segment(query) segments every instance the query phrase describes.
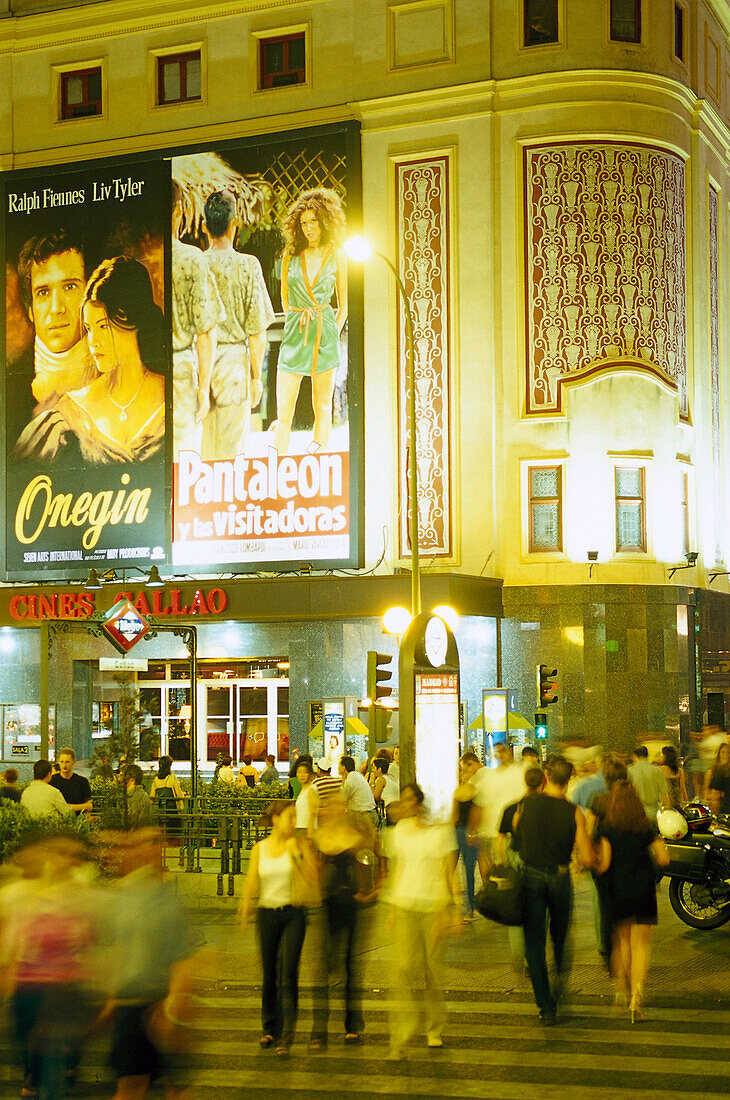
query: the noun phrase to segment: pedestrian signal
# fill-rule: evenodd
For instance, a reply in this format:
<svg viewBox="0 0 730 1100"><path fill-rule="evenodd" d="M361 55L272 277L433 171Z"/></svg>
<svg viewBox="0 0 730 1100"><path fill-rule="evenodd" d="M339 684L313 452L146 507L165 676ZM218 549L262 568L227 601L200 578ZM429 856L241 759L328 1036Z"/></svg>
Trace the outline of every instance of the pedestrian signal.
<svg viewBox="0 0 730 1100"><path fill-rule="evenodd" d="M534 715L534 719L535 735L537 740L547 740L547 714L540 712L536 712Z"/></svg>
<svg viewBox="0 0 730 1100"><path fill-rule="evenodd" d="M541 664L537 666L537 686L538 704L541 709L546 707L556 702L558 697L557 673L557 669L550 670L546 664Z"/></svg>

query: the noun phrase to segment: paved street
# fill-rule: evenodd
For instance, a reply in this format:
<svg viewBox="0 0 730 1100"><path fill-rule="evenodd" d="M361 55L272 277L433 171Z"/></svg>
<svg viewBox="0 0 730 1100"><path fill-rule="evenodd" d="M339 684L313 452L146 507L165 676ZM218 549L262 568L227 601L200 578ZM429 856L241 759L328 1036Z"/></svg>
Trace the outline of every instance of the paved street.
<svg viewBox="0 0 730 1100"><path fill-rule="evenodd" d="M343 1047L335 993L332 1006L330 1047L324 1054L309 1054L306 1048L310 1017L311 948L305 949L300 1037L287 1062L258 1049L259 1022L258 965L253 931L238 932L231 911L199 910L194 916L212 946L206 964L206 985L196 1021L193 1066L196 1098L233 1097L268 1100L286 1097L356 1097L471 1098L522 1100L541 1097L612 1098L691 1096L696 1100L730 1093L730 926L708 934L687 929L670 911L663 886L660 899L660 920L646 1004L647 1022L634 1026L614 1012L609 982L601 970L593 944L587 883L581 878L577 891L576 962L561 1025L546 1032L538 1023L528 983L510 965L506 931L481 920L449 946L445 976L450 1010L443 1051L430 1051L416 1043L401 1063L388 1062L387 991L393 949L378 919L364 947L366 1041L357 1049ZM111 1095L100 1039L85 1054L83 1078L74 1095L102 1100ZM18 1076L4 1042L0 1097L18 1096Z"/></svg>

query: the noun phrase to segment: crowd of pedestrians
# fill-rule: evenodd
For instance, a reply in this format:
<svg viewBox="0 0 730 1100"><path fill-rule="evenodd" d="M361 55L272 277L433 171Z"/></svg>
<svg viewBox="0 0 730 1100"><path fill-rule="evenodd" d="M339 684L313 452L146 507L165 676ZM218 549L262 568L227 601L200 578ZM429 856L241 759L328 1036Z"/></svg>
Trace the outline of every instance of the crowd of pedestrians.
<svg viewBox="0 0 730 1100"><path fill-rule="evenodd" d="M260 1047L287 1058L298 1032L300 964L306 940L311 962L312 1025L307 1040L311 1053L325 1050L335 1031L346 1045L362 1043L368 1023L362 1005L362 963L373 921L366 916L376 903L382 937L394 947L389 1008L390 1058L401 1059L415 1041L437 1051L447 1040L443 972L449 937L466 935L480 908L480 889L504 865L520 872L522 921L507 929L513 962L530 978L539 1019L546 1027L558 1023L571 963L574 875L579 869L590 873L597 947L613 977L616 1008L635 1024L643 1019L652 926L657 922L656 873L669 859L656 827L657 812L686 800L686 780L677 754L663 750L651 763L646 746L637 745L629 761L614 752L582 760L579 776L566 751L543 760L527 745L516 760L510 745L499 744L493 767L486 767L473 750L463 753L450 821L432 821L423 790L414 782L401 786L398 753L384 748L360 769L347 754L337 762L300 755L290 773L290 796L267 806L264 835L251 851L238 914L242 926L255 922L262 979ZM168 757L160 759L149 799L137 764L124 768L129 832L101 834L93 854L76 838L31 839L12 861L13 879L0 890L0 968L22 1066L22 1096L57 1097L76 1077L86 1036L107 1032L118 1100L146 1097L151 1082L162 1076L170 1100L187 1096L192 984L202 946L163 878L160 835L149 826L152 802L176 812L183 798ZM74 772L74 754L64 749L56 775L48 761L38 761L19 802L33 817L82 815L93 807L88 781ZM726 738L715 746L704 773L693 767L689 781L720 809L726 808L730 783L730 749ZM17 804L17 771L7 769L0 797ZM331 1013L330 988L336 981L343 989L343 1017Z"/></svg>
<svg viewBox="0 0 730 1100"><path fill-rule="evenodd" d="M656 873L669 859L656 827L657 810L686 800L684 777L677 755L664 750L653 763L645 746L637 746L629 763L612 752L604 755L598 768L585 764L579 777L567 755L551 755L542 764L536 750L528 745L516 761L508 744L497 745L496 766L486 768L473 751L463 754L450 822L431 821L423 792L415 783L397 787L398 762L384 749L359 772L352 757L342 757L334 775L330 760L299 756L290 779L296 802L273 804L271 836L260 842L246 881L240 919L250 920L258 897L259 942L265 979L261 1043L285 1057L293 1040L297 1011L298 968L305 937L309 937L322 966L314 981L313 1026L308 1048L321 1051L328 1043L328 989L334 973L342 965L345 993L344 1041L360 1042L366 1025L358 999L357 961L364 954L362 911L378 897L387 940L395 945L390 1010L390 1057L398 1059L419 1035L419 1008L425 1021L420 1040L437 1049L444 1043L445 1009L442 994L442 969L450 934L464 934L478 910L479 888L498 863L518 868L522 891L522 923L508 929L512 956L530 979L540 1020L546 1027L557 1023L570 969L574 873L589 871L594 898L597 946L613 976L616 1006L634 1023L642 1020L651 931L657 920ZM724 798L728 751L724 744L702 786ZM278 948L268 931L271 922L291 931Z"/></svg>

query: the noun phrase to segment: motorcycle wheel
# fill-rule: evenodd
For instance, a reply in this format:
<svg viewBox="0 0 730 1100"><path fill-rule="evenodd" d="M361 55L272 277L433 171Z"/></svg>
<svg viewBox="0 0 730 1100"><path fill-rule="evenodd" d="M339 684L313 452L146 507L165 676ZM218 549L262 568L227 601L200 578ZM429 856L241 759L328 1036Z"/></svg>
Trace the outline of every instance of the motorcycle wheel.
<svg viewBox="0 0 730 1100"><path fill-rule="evenodd" d="M710 930L720 927L730 920L730 904L716 902L713 897L711 888L706 882L698 883L672 877L669 887L669 899L675 914L689 926L697 929Z"/></svg>

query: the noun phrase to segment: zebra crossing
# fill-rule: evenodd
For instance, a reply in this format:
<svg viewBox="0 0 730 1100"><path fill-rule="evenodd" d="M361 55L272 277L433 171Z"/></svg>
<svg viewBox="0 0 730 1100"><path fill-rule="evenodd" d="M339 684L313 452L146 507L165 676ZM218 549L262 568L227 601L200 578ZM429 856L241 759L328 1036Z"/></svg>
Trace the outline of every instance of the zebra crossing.
<svg viewBox="0 0 730 1100"><path fill-rule="evenodd" d="M427 1049L425 1041L415 1042L400 1061L389 1062L387 998L382 994L366 994L363 1005L368 1028L362 1045L345 1047L340 1034L332 1030L329 1048L317 1054L307 1051L309 1017L306 1007L299 1020L298 1039L286 1060L258 1047L260 1002L257 989L248 986L210 992L200 999L190 1034L190 1094L197 1100L244 1097L248 1100L275 1100L286 1097L368 1100L375 1097L510 1100L545 1098L604 1100L640 1097L644 1100L684 1096L704 1100L730 1094L730 1005L689 1007L679 998L673 1003L647 1004L647 1021L632 1026L625 1015L617 1015L608 998L580 996L566 1005L559 1026L546 1030L539 1024L531 998L524 993L476 994L461 990L448 995L449 1019L442 1050ZM99 1036L86 1048L74 1096L102 1100L113 1095L113 1084L105 1064L106 1046ZM0 1072L0 1097L19 1096L21 1079L15 1065L8 1032L3 1033ZM333 1000L331 1022L338 1023L337 1003Z"/></svg>

